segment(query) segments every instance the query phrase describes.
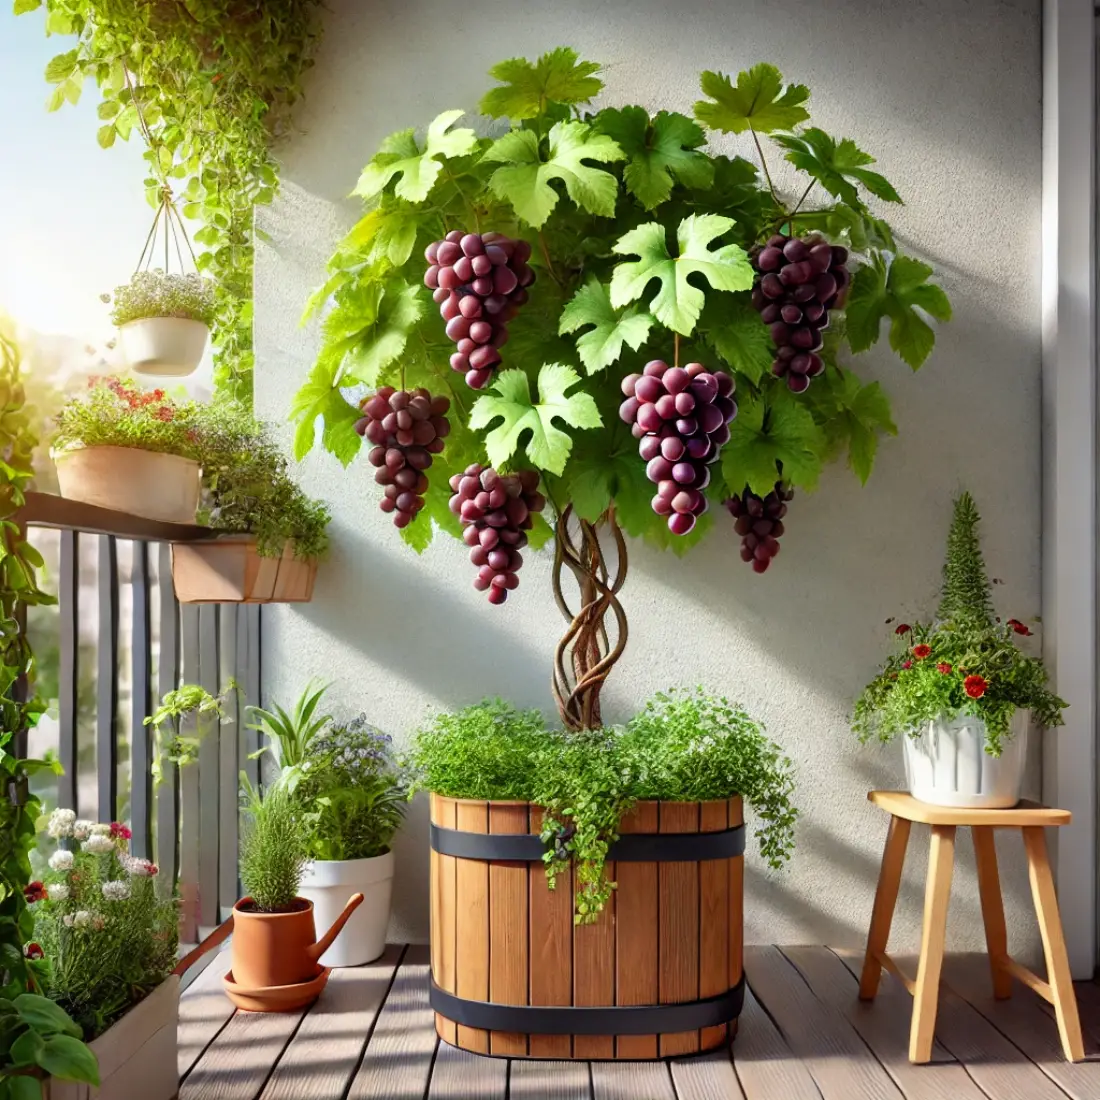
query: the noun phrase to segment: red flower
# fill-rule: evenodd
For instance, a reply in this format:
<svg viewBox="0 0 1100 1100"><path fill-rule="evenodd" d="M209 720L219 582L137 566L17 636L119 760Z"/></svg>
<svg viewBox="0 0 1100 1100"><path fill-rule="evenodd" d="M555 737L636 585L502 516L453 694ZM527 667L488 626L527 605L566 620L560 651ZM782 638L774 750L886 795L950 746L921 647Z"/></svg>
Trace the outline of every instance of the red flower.
<svg viewBox="0 0 1100 1100"><path fill-rule="evenodd" d="M165 390L158 388L152 391L153 400L158 401L163 401L165 398Z"/></svg>
<svg viewBox="0 0 1100 1100"><path fill-rule="evenodd" d="M174 418L174 410L169 406L163 405L154 412L155 418L163 422L171 422Z"/></svg>
<svg viewBox="0 0 1100 1100"><path fill-rule="evenodd" d="M942 674L949 674L952 670L952 666L946 662L939 662L936 666L937 670Z"/></svg>
<svg viewBox="0 0 1100 1100"><path fill-rule="evenodd" d="M912 653L918 660L922 660L926 658L931 654L932 650L930 646L924 643L920 643L912 647Z"/></svg>
<svg viewBox="0 0 1100 1100"><path fill-rule="evenodd" d="M48 894L45 885L40 881L36 880L29 883L23 888L24 898L28 904L33 904L48 898Z"/></svg>
<svg viewBox="0 0 1100 1100"><path fill-rule="evenodd" d="M25 949L25 957L29 960L38 960L44 958L44 951L38 943L32 941Z"/></svg>
<svg viewBox="0 0 1100 1100"><path fill-rule="evenodd" d="M910 625L906 623L900 623L895 629L895 634L900 636L909 633L912 629Z"/></svg>
<svg viewBox="0 0 1100 1100"><path fill-rule="evenodd" d="M902 668L907 669L911 669L913 661L906 659L902 664Z"/></svg>
<svg viewBox="0 0 1100 1100"><path fill-rule="evenodd" d="M966 677L964 681L964 689L966 693L970 698L977 699L981 698L985 693L989 683L981 676L977 674L971 674Z"/></svg>
<svg viewBox="0 0 1100 1100"><path fill-rule="evenodd" d="M1031 636L1032 632L1025 624L1014 618L1012 618L1007 621L1009 625L1016 634L1026 636Z"/></svg>
<svg viewBox="0 0 1100 1100"><path fill-rule="evenodd" d="M130 828L123 823L115 822L110 823L110 834L112 838L117 839L121 838L129 841L132 837L132 832Z"/></svg>

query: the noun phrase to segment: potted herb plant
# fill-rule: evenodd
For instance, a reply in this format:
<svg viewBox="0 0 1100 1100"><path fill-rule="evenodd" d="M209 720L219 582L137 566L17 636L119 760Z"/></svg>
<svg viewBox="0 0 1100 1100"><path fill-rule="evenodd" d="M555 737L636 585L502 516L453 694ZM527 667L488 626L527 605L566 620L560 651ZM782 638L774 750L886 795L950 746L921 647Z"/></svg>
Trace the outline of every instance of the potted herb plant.
<svg viewBox="0 0 1100 1100"><path fill-rule="evenodd" d="M898 646L855 703L853 728L862 740L902 737L907 781L914 797L932 804L972 808L1001 808L1015 806L1019 800L1026 758L1026 737L1031 720L1046 728L1062 725L1065 702L1049 689L1047 674L1040 658L1023 653L1017 643L1033 633L1027 625L1014 617L1002 622L994 613L992 594L978 536L979 515L971 495L964 491L955 501L944 566L941 596L935 619L929 623L900 623L893 629Z"/></svg>
<svg viewBox="0 0 1100 1100"><path fill-rule="evenodd" d="M216 312L215 284L198 274L171 274L159 269L136 271L128 284L116 288L113 298L112 321L118 328L122 352L129 367L136 373L161 376L185 376L193 373L202 360Z"/></svg>
<svg viewBox="0 0 1100 1100"><path fill-rule="evenodd" d="M179 980L174 971L177 963L178 908L171 885L158 890L158 869L154 863L128 855L129 829L121 823L99 824L77 820L74 811L57 809L50 815L45 831L58 845L49 858L49 870L37 887L33 904L35 947L41 953L44 991L76 1022L99 1062L98 1100L124 1100L137 1095L150 1100L171 1100L179 1090L176 1057ZM84 1085L52 1081L45 1094L52 1100L82 1100L90 1094Z"/></svg>

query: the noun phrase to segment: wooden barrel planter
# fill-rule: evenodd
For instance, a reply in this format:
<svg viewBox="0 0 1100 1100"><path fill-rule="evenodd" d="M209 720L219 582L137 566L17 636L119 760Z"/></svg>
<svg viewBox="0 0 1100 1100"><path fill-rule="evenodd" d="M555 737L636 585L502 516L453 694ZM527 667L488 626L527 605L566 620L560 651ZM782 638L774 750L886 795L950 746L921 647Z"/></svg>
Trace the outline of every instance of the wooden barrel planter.
<svg viewBox="0 0 1100 1100"><path fill-rule="evenodd" d="M451 799L431 795L431 997L439 1036L451 1045L482 1054L550 1059L653 1059L697 1053L721 1047L733 1037L743 998L743 823L741 798L703 803L639 803L621 825L621 838L612 849L607 871L619 886L595 924L575 926L572 890L565 875L550 892L542 863L541 809L526 803Z"/></svg>
<svg viewBox="0 0 1100 1100"><path fill-rule="evenodd" d="M278 603L311 601L318 562L295 557L292 542L287 542L280 557L263 557L258 552L255 537L231 535L205 541L173 543L171 554L174 589L178 601L184 604L207 603Z"/></svg>

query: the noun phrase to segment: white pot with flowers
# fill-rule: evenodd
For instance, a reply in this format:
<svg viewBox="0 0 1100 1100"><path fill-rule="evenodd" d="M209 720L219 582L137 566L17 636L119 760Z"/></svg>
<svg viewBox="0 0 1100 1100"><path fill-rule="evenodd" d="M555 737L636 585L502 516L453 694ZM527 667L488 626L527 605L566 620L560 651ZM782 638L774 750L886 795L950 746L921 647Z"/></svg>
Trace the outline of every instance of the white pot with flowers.
<svg viewBox="0 0 1100 1100"><path fill-rule="evenodd" d="M940 604L932 624L901 623L893 629L899 646L855 703L853 727L862 740L903 738L906 777L913 797L932 804L975 809L1009 808L1019 803L1026 761L1026 735L1032 721L1045 728L1061 725L1065 702L1049 689L1043 661L1020 650L1017 642L1032 635L1030 628L1015 617L1003 622L994 615L991 590L976 530L980 518L969 492L957 497L947 545Z"/></svg>
<svg viewBox="0 0 1100 1100"><path fill-rule="evenodd" d="M44 992L79 1025L99 1064L99 1088L50 1078L43 1085L47 1100L128 1100L139 1095L145 1100L170 1100L178 1093L177 1038L179 979L177 975L178 909L171 883L160 883L157 865L128 853L130 830L122 823L99 824L78 820L72 810L57 809L49 817L46 833L58 845L49 858L47 873L33 886L34 950L41 958Z"/></svg>

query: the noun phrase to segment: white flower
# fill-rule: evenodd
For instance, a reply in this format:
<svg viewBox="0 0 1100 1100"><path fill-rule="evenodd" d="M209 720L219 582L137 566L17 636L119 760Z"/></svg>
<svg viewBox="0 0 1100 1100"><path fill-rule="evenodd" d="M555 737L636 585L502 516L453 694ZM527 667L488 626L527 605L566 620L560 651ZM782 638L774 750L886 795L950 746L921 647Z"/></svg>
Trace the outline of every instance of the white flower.
<svg viewBox="0 0 1100 1100"><path fill-rule="evenodd" d="M49 837L56 839L72 835L73 827L76 820L75 810L57 808L50 814L47 830Z"/></svg>
<svg viewBox="0 0 1100 1100"><path fill-rule="evenodd" d="M50 900L55 901L64 901L69 899L70 895L70 889L68 885L64 884L51 884L48 888L48 895Z"/></svg>
<svg viewBox="0 0 1100 1100"><path fill-rule="evenodd" d="M90 836L95 823L87 820L76 820L72 829L72 834L75 839L79 840L83 840Z"/></svg>
<svg viewBox="0 0 1100 1100"><path fill-rule="evenodd" d="M72 914L65 914L62 919L63 923L65 927L72 928L74 923L74 919Z"/></svg>
<svg viewBox="0 0 1100 1100"><path fill-rule="evenodd" d="M93 924L93 914L87 910L79 910L72 916L72 926L79 928L85 928Z"/></svg>
<svg viewBox="0 0 1100 1100"><path fill-rule="evenodd" d="M108 836L100 834L94 834L82 843L82 849L90 854L101 855L107 854L115 849L114 841Z"/></svg>
<svg viewBox="0 0 1100 1100"><path fill-rule="evenodd" d="M53 853L49 859L49 865L52 870L60 872L67 871L73 867L74 857L71 851L63 849L59 849Z"/></svg>
<svg viewBox="0 0 1100 1100"><path fill-rule="evenodd" d="M125 881L119 880L117 881L109 881L102 884L101 889L104 898L109 901L118 901L127 900L130 896L130 884Z"/></svg>
<svg viewBox="0 0 1100 1100"><path fill-rule="evenodd" d="M109 824L103 823L97 823L91 826L91 834L96 835L107 836L111 835L111 828Z"/></svg>
<svg viewBox="0 0 1100 1100"><path fill-rule="evenodd" d="M120 856L120 862L124 869L133 876L140 877L152 877L158 873L157 865L148 860L124 854Z"/></svg>

